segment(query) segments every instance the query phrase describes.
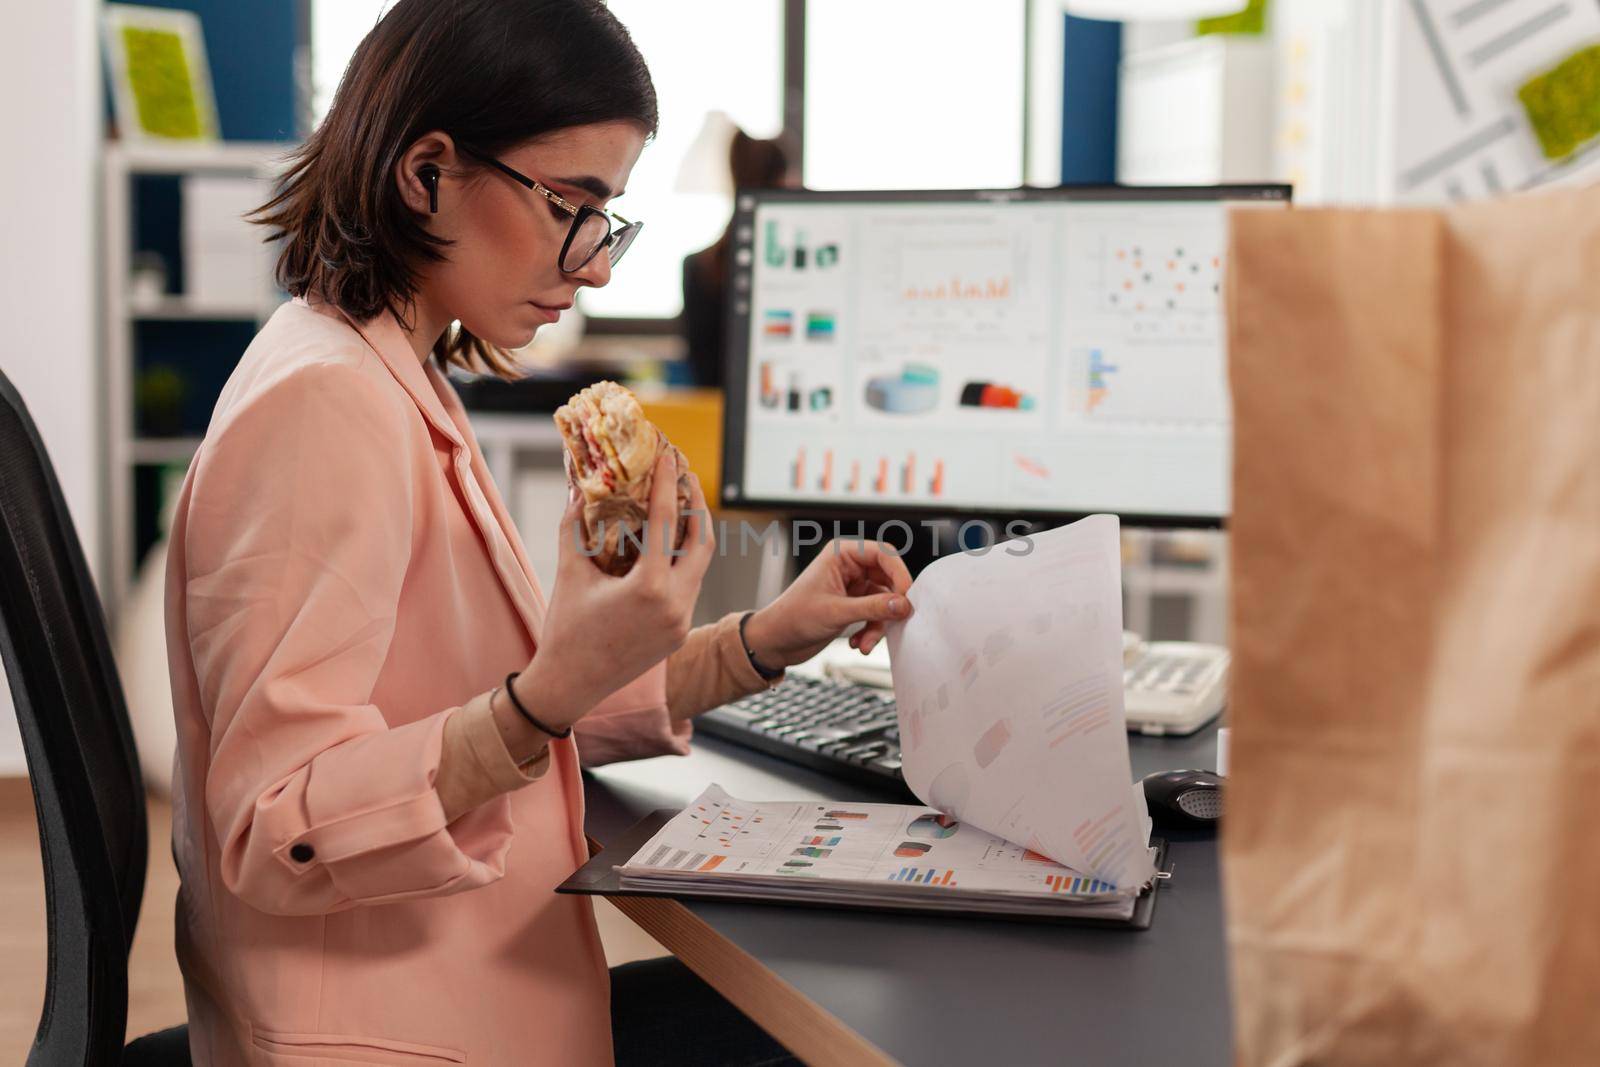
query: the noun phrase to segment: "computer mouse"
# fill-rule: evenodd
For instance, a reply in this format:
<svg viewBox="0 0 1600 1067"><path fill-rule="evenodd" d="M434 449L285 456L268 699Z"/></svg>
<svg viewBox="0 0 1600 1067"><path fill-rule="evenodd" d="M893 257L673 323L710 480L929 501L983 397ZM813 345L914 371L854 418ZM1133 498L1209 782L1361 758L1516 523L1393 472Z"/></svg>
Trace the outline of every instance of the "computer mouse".
<svg viewBox="0 0 1600 1067"><path fill-rule="evenodd" d="M1174 770L1152 773L1142 779L1150 817L1158 824L1174 827L1214 827L1222 815L1221 787L1224 779L1213 772L1201 770Z"/></svg>

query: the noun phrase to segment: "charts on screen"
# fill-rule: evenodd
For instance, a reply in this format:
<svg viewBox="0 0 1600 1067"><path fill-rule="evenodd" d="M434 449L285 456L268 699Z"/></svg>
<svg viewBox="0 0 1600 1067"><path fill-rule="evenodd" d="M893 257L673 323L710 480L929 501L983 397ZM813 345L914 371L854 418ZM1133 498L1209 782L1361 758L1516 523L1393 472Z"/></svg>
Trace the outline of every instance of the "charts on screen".
<svg viewBox="0 0 1600 1067"><path fill-rule="evenodd" d="M974 510L1118 511L1127 514L1226 515L1230 425L1223 344L1227 202L1217 198L842 203L826 199L771 203L757 210L746 275L736 275L749 317L737 492L762 500Z"/></svg>

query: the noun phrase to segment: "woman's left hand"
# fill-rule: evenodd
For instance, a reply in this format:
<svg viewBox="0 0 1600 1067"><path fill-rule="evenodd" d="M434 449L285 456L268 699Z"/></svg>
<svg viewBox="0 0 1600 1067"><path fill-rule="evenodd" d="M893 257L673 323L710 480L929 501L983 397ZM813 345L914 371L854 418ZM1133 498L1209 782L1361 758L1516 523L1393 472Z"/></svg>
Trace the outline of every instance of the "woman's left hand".
<svg viewBox="0 0 1600 1067"><path fill-rule="evenodd" d="M850 644L867 654L883 636L886 622L908 618L912 609L905 594L913 581L903 561L883 542L844 538L831 541L785 591L769 605L755 612L746 623L745 639L761 665L774 668L791 666L811 658L852 624L863 621L868 624L851 637Z"/></svg>

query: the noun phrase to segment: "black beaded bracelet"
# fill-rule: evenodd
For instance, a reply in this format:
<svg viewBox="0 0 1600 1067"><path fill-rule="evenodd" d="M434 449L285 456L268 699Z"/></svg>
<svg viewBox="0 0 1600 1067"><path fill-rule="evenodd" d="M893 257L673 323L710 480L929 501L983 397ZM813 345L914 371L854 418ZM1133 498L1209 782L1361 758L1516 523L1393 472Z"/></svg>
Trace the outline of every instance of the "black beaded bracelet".
<svg viewBox="0 0 1600 1067"><path fill-rule="evenodd" d="M745 624L754 612L748 611L741 616L738 626L740 641L751 666L761 678L769 681L784 675L784 668L773 669L766 667L757 660L745 637Z"/></svg>
<svg viewBox="0 0 1600 1067"><path fill-rule="evenodd" d="M507 676L504 685L504 689L514 708L526 721L537 729L556 739L564 739L571 736L573 729L570 725L563 731L554 730L537 719L520 701L514 692L513 683L518 676L520 672L513 672Z"/></svg>

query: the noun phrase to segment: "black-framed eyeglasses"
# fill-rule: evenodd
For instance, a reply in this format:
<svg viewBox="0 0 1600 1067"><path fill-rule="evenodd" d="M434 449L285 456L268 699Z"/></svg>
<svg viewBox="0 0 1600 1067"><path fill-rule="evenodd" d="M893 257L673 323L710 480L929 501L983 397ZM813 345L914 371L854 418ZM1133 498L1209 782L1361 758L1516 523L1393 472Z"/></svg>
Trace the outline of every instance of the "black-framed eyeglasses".
<svg viewBox="0 0 1600 1067"><path fill-rule="evenodd" d="M558 266L564 273L574 273L586 267L602 249L608 250L610 263L615 268L642 228L643 223L629 220L603 209L587 205L581 206L573 204L540 182L521 173L491 155L457 144L464 153L492 166L573 217L572 222L558 259Z"/></svg>

